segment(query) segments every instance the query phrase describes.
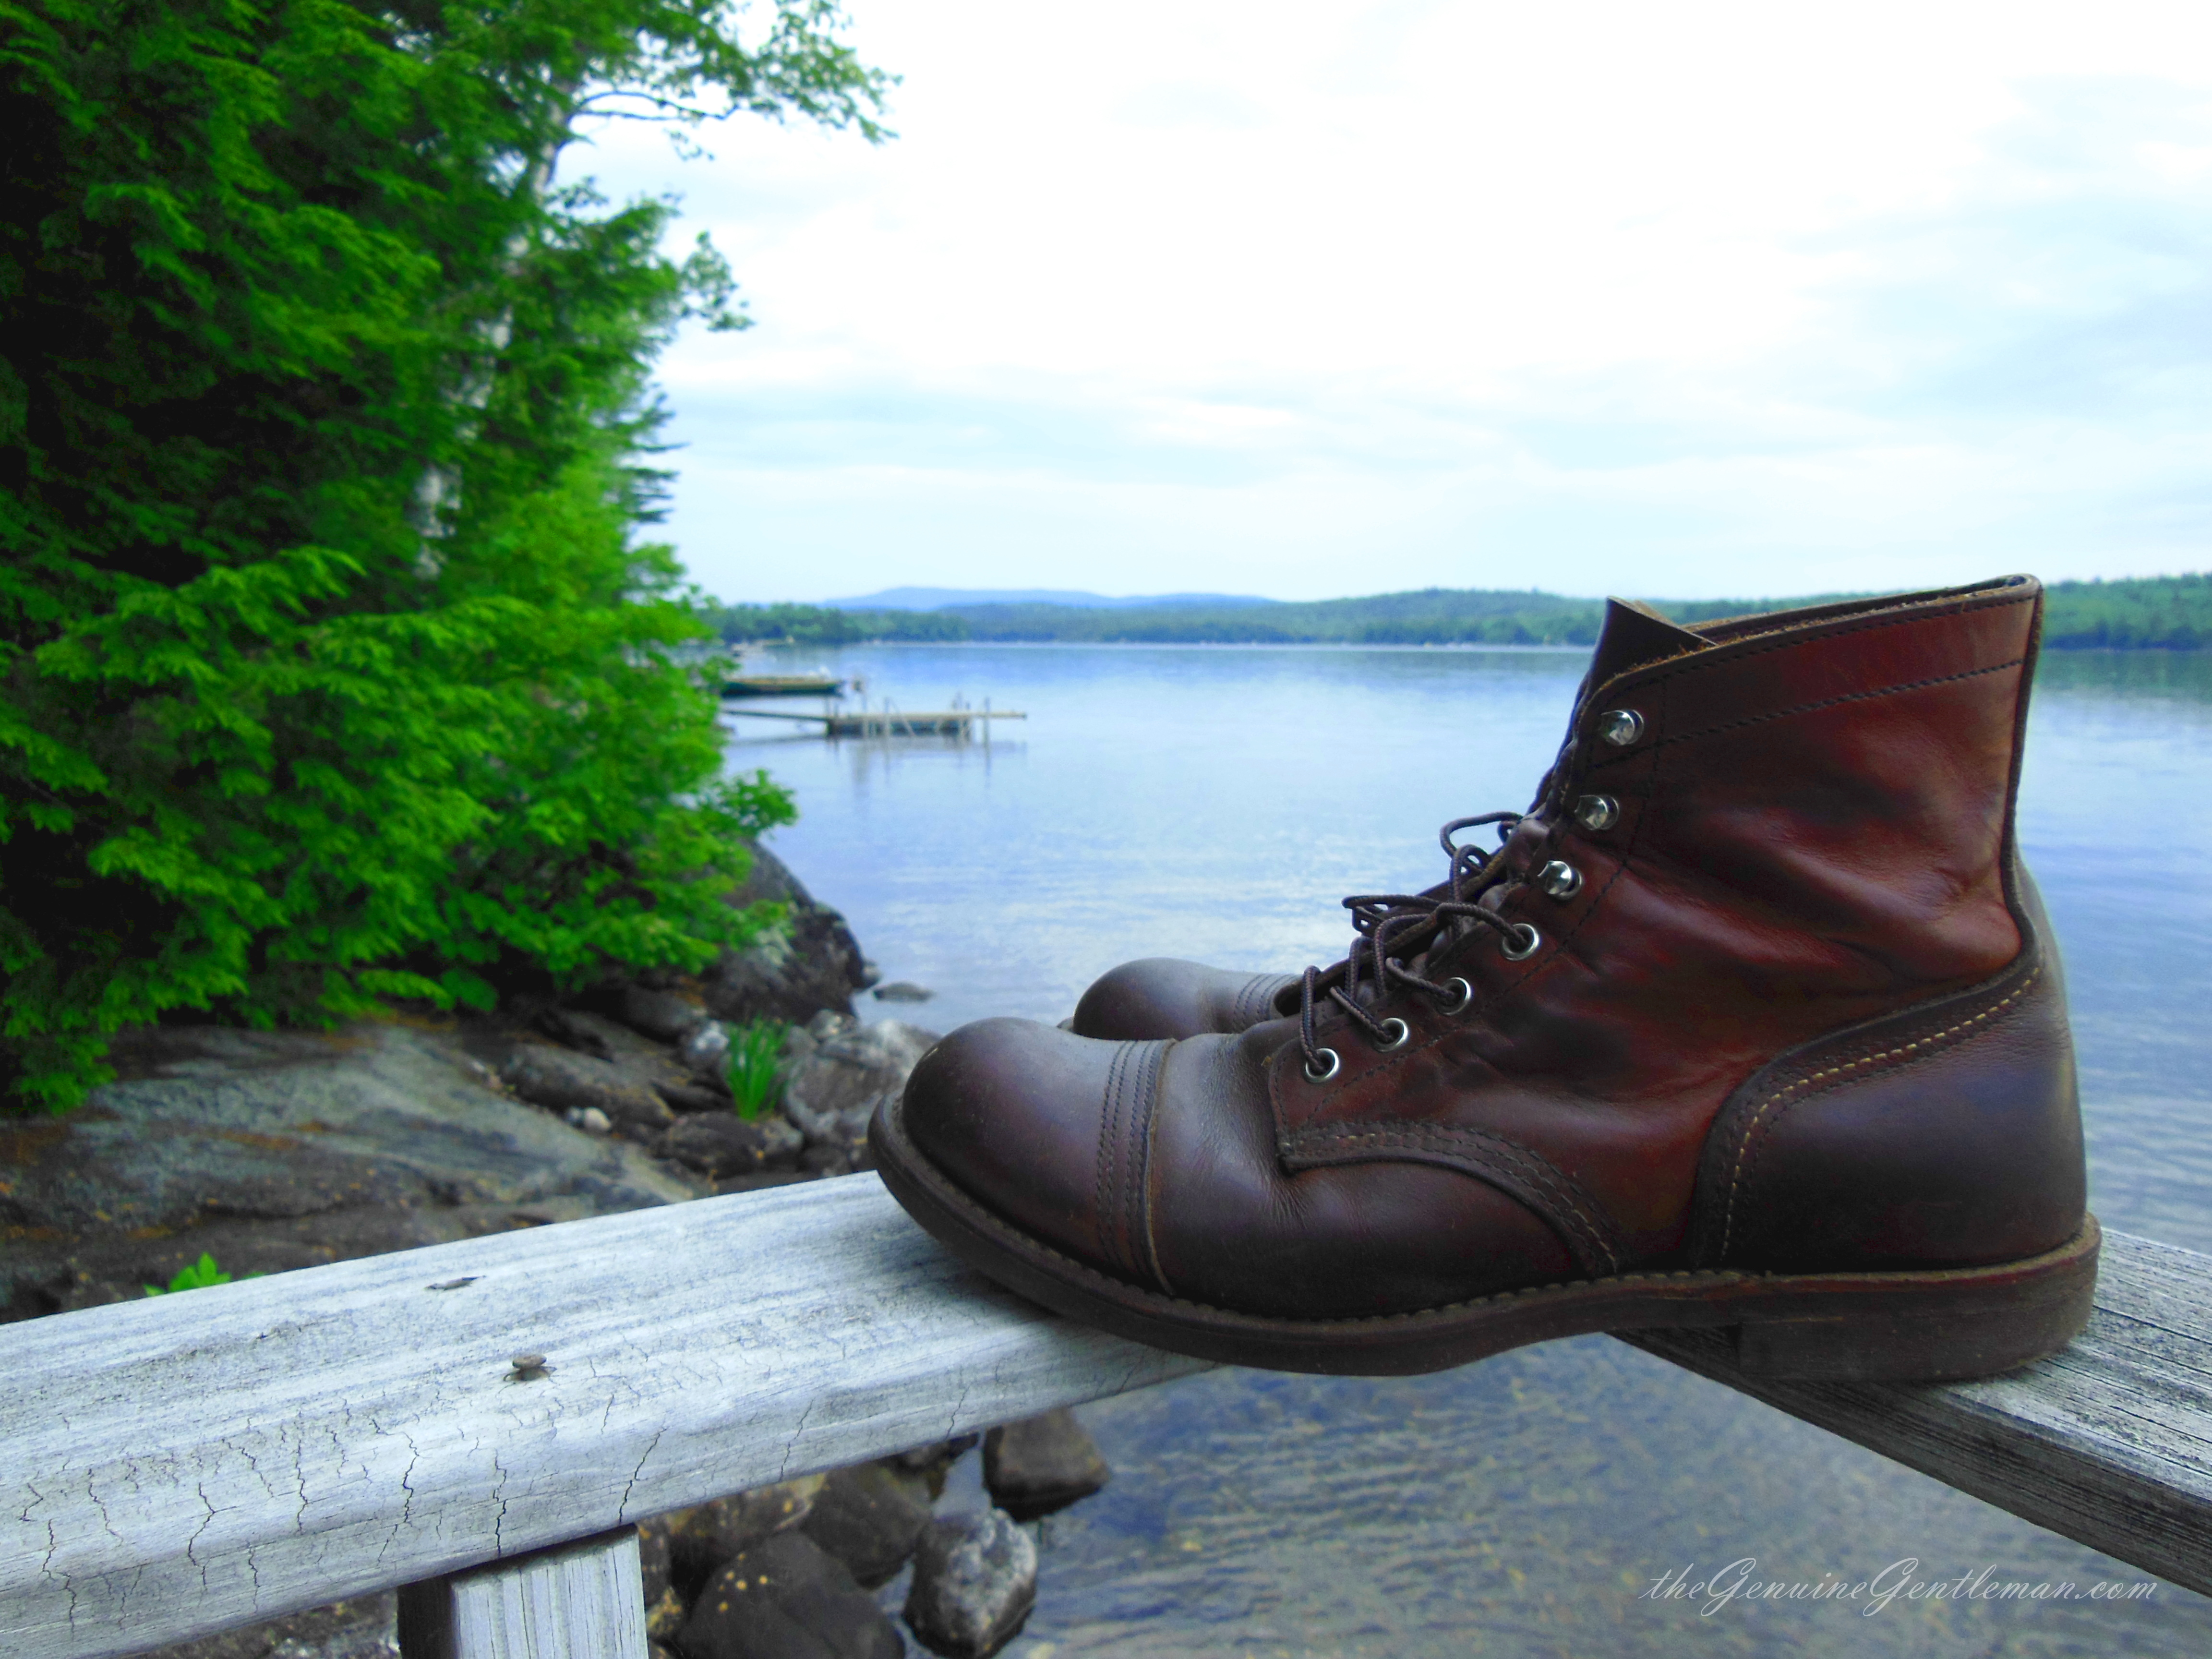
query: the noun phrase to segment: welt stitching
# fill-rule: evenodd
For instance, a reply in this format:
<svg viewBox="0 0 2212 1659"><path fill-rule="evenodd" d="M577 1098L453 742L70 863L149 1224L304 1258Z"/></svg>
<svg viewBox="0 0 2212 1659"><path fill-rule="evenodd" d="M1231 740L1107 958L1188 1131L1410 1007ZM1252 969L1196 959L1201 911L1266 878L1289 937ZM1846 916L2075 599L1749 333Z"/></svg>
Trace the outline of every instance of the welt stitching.
<svg viewBox="0 0 2212 1659"><path fill-rule="evenodd" d="M1836 1087L1850 1073L1942 1043L1999 1014L2026 994L2043 971L2039 963L2011 993L1986 1009L1946 1029L1893 1048L1817 1072L1789 1084L1761 1101L1745 1126L1731 1176L1719 1253L1724 1260L1732 1237L1733 1216L1739 1188L1759 1123L1770 1109L1791 1098Z"/></svg>
<svg viewBox="0 0 2212 1659"><path fill-rule="evenodd" d="M1093 1209L1097 1217L1101 1250L1110 1259L1115 1258L1109 1222L1115 1212L1108 1200L1109 1168L1118 1143L1112 1132L1119 1112L1120 1082L1126 1059L1136 1045L1133 1042L1118 1045L1110 1061L1102 1110L1095 1173Z"/></svg>
<svg viewBox="0 0 2212 1659"><path fill-rule="evenodd" d="M1261 972L1252 976L1239 991L1234 1005L1233 1015L1240 1023L1249 1021L1264 1002L1273 998L1262 999L1257 994L1262 987L1272 987L1279 983L1279 976Z"/></svg>
<svg viewBox="0 0 2212 1659"><path fill-rule="evenodd" d="M1127 1241L1127 1253L1133 1271L1146 1265L1139 1257L1140 1246L1149 1254L1149 1241L1144 1228L1145 1194L1145 1151L1148 1146L1158 1076L1159 1048L1147 1043L1136 1067L1133 1081L1132 1116L1125 1142L1123 1216L1124 1236Z"/></svg>
<svg viewBox="0 0 2212 1659"><path fill-rule="evenodd" d="M1565 1297L1628 1285L1695 1283L1707 1287L1749 1284L1768 1276L1738 1270L1707 1269L1650 1269L1500 1291L1426 1308L1391 1314L1285 1320L1280 1323L1325 1332L1358 1332L1412 1325L1479 1309ZM1148 1294L1020 1231L957 1188L937 1178L928 1182L938 1200L1013 1248L1050 1260L1073 1279L1109 1293L1133 1289ZM1160 1297L1174 1308L1206 1315L1229 1315L1233 1311L1170 1292ZM2094 1226L2094 1218L2084 1223L2083 1235ZM1882 1279L1889 1275L1872 1273L1863 1277Z"/></svg>
<svg viewBox="0 0 2212 1659"><path fill-rule="evenodd" d="M1695 1283L1703 1286L1747 1285L1770 1276L1738 1270L1704 1269L1648 1269L1500 1291L1425 1308L1390 1314L1283 1320L1279 1323L1324 1332L1359 1332L1414 1325L1487 1307L1583 1296L1591 1291L1632 1285ZM921 1176L938 1200L1009 1246L1055 1263L1070 1278L1109 1293L1129 1291L1151 1295L1018 1229L940 1177ZM1170 1292L1159 1297L1173 1308L1205 1315L1251 1317ZM2095 1223L2090 1217L2076 1239L2089 1233ZM1891 1275L1870 1273L1857 1277L1887 1279Z"/></svg>
<svg viewBox="0 0 2212 1659"><path fill-rule="evenodd" d="M1344 1146L1433 1143L1446 1150L1458 1150L1464 1142L1474 1142L1477 1150L1494 1154L1510 1167L1518 1165L1532 1182L1568 1210L1586 1244L1613 1267L1620 1260L1606 1230L1583 1207L1585 1200L1568 1179L1547 1160L1508 1140L1476 1131L1447 1129L1433 1126L1417 1126L1399 1129L1370 1131L1358 1133L1333 1127L1309 1133L1310 1139Z"/></svg>
<svg viewBox="0 0 2212 1659"><path fill-rule="evenodd" d="M1165 1294L1174 1295L1174 1287L1162 1267L1156 1237L1155 1218L1149 1176L1152 1147L1157 1129L1158 1093L1164 1085L1164 1063L1167 1053L1173 1045L1171 1042L1159 1048L1155 1054L1157 1067L1152 1091L1152 1107L1147 1114L1146 1133L1139 1150L1138 1177L1140 1197L1139 1213L1142 1229L1140 1236L1152 1279Z"/></svg>

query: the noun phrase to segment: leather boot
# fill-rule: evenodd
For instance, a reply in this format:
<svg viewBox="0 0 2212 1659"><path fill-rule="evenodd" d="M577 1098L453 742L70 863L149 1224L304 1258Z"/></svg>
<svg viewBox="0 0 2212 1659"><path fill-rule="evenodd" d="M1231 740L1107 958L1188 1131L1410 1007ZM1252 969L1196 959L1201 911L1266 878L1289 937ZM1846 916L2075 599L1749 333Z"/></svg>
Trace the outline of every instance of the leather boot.
<svg viewBox="0 0 2212 1659"><path fill-rule="evenodd" d="M2014 839L2013 803L2041 611L2040 586L2014 577L1969 588L1810 608L1696 629L1656 659L1595 666L1556 763L1495 854L1459 854L1442 889L1371 901L1347 961L1304 976L1294 1012L1234 1034L1112 1042L1008 1019L967 1025L931 1049L871 1129L885 1183L923 1224L981 1269L1043 1304L1133 1338L1228 1363L1374 1374L1437 1369L1535 1340L1590 1331L1702 1326L1730 1329L1744 1367L1770 1376L1946 1379L2002 1370L2060 1347L2087 1318L2096 1260L2060 967Z"/></svg>
<svg viewBox="0 0 2212 1659"><path fill-rule="evenodd" d="M1223 969L1178 958L1154 957L1123 963L1091 983L1064 1028L1084 1036L1115 1040L1180 1038L1211 1034L1234 1035L1295 1011L1299 975ZM1577 707L1596 684L1627 669L1766 623L1763 615L1711 624L1702 635L1677 626L1639 602L1611 599L1589 670L1577 692ZM1342 900L1363 933L1380 896L1364 895ZM1448 860L1460 854L1452 836L1468 820L1446 825L1441 834ZM1420 897L1442 897L1444 887L1427 889Z"/></svg>

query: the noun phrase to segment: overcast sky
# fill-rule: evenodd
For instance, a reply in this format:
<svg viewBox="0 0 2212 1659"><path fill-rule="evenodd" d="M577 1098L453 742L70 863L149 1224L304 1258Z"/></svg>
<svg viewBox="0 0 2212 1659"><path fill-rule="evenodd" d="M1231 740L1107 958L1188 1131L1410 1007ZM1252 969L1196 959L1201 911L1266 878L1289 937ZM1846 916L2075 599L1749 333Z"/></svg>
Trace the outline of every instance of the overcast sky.
<svg viewBox="0 0 2212 1659"><path fill-rule="evenodd" d="M617 192L681 192L680 242L706 228L731 258L757 326L737 336L684 335L662 364L680 471L669 532L698 581L726 599L819 599L907 584L1331 597L1439 585L1707 598L1907 586L2028 569L2050 579L2212 568L2212 7L2195 3L1744 4L1304 0L852 0L854 40L867 59L899 75L888 145L753 121L709 130L713 160L678 162L660 136L624 129L564 161Z"/></svg>

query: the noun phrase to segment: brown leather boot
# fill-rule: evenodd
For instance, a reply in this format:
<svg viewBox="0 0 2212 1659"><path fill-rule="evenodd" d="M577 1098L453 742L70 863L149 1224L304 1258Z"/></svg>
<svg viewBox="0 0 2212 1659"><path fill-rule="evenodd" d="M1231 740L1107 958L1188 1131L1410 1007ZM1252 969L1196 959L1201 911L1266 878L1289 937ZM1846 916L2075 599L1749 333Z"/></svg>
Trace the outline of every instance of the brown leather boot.
<svg viewBox="0 0 2212 1659"><path fill-rule="evenodd" d="M1232 1363L1352 1373L1433 1370L1532 1340L1595 1330L1729 1327L1745 1366L1774 1376L1936 1379L1993 1373L2061 1346L2087 1320L2096 1266L2062 980L2038 900L2016 857L2012 805L2042 602L2038 583L2016 577L1971 588L1814 608L1699 629L1670 654L1593 673L1556 764L1496 855L1460 859L1443 889L1372 903L1352 957L1301 984L1297 1012L1230 1036L1109 1042L1006 1019L965 1026L923 1056L901 1102L878 1111L871 1135L886 1183L922 1224L982 1270L1046 1305L1141 1340Z"/></svg>
<svg viewBox="0 0 2212 1659"><path fill-rule="evenodd" d="M1137 1040L1239 1034L1258 1024L1296 1012L1300 976L1218 969L1183 959L1155 957L1123 963L1092 982L1064 1027L1080 1036L1110 1040ZM1596 685L1628 669L1709 641L1709 637L1676 626L1641 603L1611 599L1589 668L1577 692L1577 707ZM1363 894L1342 900L1363 934L1376 918L1376 906L1399 896ZM1485 820L1462 820L1445 825L1440 836L1455 870L1465 853L1452 839L1457 831ZM1765 617L1750 617L1719 624L1723 629L1745 630L1767 621ZM1430 900L1445 896L1449 883L1413 896Z"/></svg>

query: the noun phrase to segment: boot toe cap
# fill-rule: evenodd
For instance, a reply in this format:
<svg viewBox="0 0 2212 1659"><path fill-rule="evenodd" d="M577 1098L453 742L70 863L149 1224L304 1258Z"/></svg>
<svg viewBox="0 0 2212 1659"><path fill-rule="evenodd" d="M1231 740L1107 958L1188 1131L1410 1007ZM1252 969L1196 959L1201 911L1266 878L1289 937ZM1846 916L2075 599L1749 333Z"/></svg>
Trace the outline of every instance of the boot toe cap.
<svg viewBox="0 0 2212 1659"><path fill-rule="evenodd" d="M989 1019L959 1028L924 1054L908 1081L900 1110L903 1138L937 1172L987 1209L1056 1250L1107 1272L1126 1276L1131 1266L1107 1246L1100 1194L1103 1182L1128 1157L1124 1139L1107 1121L1110 1112L1126 1111L1147 1052L1165 1049L1166 1042L1104 1042L1023 1020Z"/></svg>

